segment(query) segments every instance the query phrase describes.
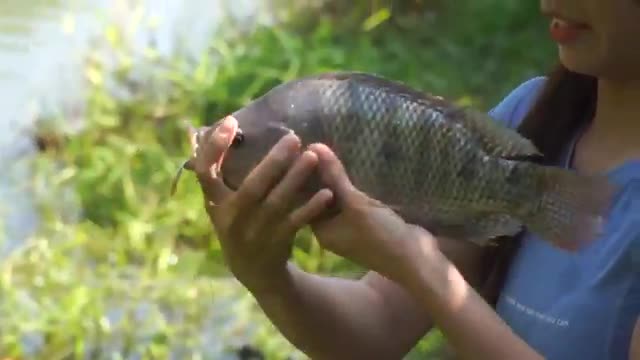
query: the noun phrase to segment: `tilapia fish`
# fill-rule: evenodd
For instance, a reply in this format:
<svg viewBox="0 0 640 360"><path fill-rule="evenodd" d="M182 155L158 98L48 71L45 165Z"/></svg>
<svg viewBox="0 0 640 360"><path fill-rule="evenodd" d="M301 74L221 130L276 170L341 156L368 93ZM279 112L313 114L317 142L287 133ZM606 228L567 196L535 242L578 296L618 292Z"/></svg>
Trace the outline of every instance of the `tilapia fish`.
<svg viewBox="0 0 640 360"><path fill-rule="evenodd" d="M404 84L375 75L357 72L335 72L303 77L277 86L232 114L238 122L237 134L221 165L221 173L227 186L237 190L245 177L283 135L292 132L299 136L304 145L319 142L328 145L343 163L350 178L357 188L393 209L408 222L420 225L435 235L448 237L483 245L489 244L497 237L514 235L524 228L559 248L574 249L599 237L615 187L604 178L583 176L569 170L537 164L531 160L541 155L533 144L514 130L502 126L483 112L458 106L440 97L415 90ZM321 184L316 176L304 190L306 196L319 189ZM204 127L197 131L211 131L212 127Z"/></svg>

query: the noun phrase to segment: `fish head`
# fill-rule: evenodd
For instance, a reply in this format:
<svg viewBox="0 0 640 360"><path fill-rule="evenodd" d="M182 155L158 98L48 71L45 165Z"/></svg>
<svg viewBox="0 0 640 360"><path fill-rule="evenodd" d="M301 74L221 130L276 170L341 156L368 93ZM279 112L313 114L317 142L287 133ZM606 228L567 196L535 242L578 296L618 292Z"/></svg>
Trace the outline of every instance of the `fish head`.
<svg viewBox="0 0 640 360"><path fill-rule="evenodd" d="M291 133L298 135L304 145L312 141L322 141L326 136L318 116L319 103L317 99L317 86L313 82L298 80L276 86L264 95L252 101L229 115L236 120L237 124L233 139L217 166L218 172L226 186L235 192L255 167L261 162L282 137ZM212 125L192 130L192 144L197 144L199 139L207 139L223 120L221 119ZM192 170L193 165L189 159L181 168ZM174 182L179 178L179 172Z"/></svg>
<svg viewBox="0 0 640 360"><path fill-rule="evenodd" d="M233 190L237 190L248 175L263 159L280 139L287 134L293 131L287 127L287 114L281 111L266 99L261 98L236 111L230 115L237 121L237 128L230 146L225 153L220 166L220 174L226 186Z"/></svg>

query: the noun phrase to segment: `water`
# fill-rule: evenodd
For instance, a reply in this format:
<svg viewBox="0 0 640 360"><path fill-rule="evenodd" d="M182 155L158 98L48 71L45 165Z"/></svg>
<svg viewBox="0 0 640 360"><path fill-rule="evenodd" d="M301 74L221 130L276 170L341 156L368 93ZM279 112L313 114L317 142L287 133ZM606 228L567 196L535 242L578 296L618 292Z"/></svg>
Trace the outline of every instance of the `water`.
<svg viewBox="0 0 640 360"><path fill-rule="evenodd" d="M152 35L160 52L166 54L178 47L196 53L204 47L222 14L222 0L155 0L133 1L101 0L30 0L27 5L24 0L3 0L0 5L0 108L3 112L0 118L0 168L3 174L0 178L0 229L5 231L4 248L0 248L0 256L16 248L32 234L38 224L38 215L32 202L32 196L20 186L30 178L29 168L17 160L32 157L37 150L29 135L38 114L64 113L71 125L81 120L83 96L81 65L82 57L92 45L91 39L102 34L104 21L114 22L124 29L134 23L144 25L130 35L133 43L144 45ZM248 0L233 0L234 15L251 21L260 10L258 4L262 1ZM223 348L215 342L222 330L212 329L203 334L203 340L212 351ZM37 349L43 340L37 332L24 339L27 348ZM225 327L230 320L217 319L214 326ZM223 297L218 300L233 303L233 299ZM225 358L221 349L214 358ZM215 303L211 307L228 306Z"/></svg>

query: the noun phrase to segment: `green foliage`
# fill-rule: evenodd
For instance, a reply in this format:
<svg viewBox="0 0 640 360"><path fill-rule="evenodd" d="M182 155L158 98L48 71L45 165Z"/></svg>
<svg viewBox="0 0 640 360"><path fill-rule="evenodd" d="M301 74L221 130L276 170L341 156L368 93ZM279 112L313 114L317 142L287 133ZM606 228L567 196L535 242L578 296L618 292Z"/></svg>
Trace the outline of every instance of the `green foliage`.
<svg viewBox="0 0 640 360"><path fill-rule="evenodd" d="M193 176L184 175L175 198L168 197L171 178L189 152L184 119L195 125L211 123L277 84L306 74L343 69L373 72L404 81L413 86L487 109L518 83L545 70L554 54L550 45L540 41L545 29L534 3L507 0L459 1L454 5L432 2L428 6L419 1L401 2L404 8L388 8L383 1L368 3L376 6L351 8L333 1L333 7L321 8L321 16L302 15L300 10L279 13L288 23L214 35L207 51L194 58L178 53L168 58L159 57L153 47L138 49L128 44L117 27L107 27L101 46L88 56L84 71L90 87L86 105L86 122L79 132L65 134L51 131L51 119L43 122L43 135L53 144L34 161L37 174L31 188L39 197L44 221L37 236L1 264L0 273L2 332L0 336L0 353L10 356L56 359L69 358L222 358L214 354L216 343L232 346L246 341L256 345L271 359L283 359L297 354L264 317L249 294L229 278L220 249L203 208L201 194ZM344 276L362 274L365 270L320 248L308 231L300 232L293 258L305 270ZM440 342L436 333L419 344L411 357L432 353ZM80 206L82 214L69 213L66 201ZM337 7L354 17L340 16Z"/></svg>

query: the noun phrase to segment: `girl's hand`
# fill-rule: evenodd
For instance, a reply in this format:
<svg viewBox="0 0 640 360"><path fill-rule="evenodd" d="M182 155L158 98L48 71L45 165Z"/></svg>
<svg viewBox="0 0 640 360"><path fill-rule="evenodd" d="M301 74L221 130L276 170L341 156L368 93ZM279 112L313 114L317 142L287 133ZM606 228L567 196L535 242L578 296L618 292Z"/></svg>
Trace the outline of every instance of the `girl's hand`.
<svg viewBox="0 0 640 360"><path fill-rule="evenodd" d="M332 192L326 189L319 191L308 202L295 209L293 197L315 168L318 162L315 153L308 151L300 155L300 141L295 135L288 135L275 145L267 156L248 176L241 187L235 193L226 187L216 173L217 166L234 137L238 125L233 118L227 117L223 123L204 138L195 148L196 153L192 163L193 169L197 176L205 197L205 206L219 238L225 259L233 274L249 289L253 291L270 288L272 284L286 276L286 264L289 258L294 237L297 231L326 209L332 198Z"/></svg>
<svg viewBox="0 0 640 360"><path fill-rule="evenodd" d="M354 261L403 284L406 277L411 277L414 270L413 260L418 258L415 254L436 250L437 246L435 238L422 228L408 223L388 207L355 188L338 158L326 145L314 144L308 148L318 155L319 162L318 167L323 181L333 192L335 200L340 209L340 213L334 217L327 220L323 219L312 222L312 228L318 240L323 246L339 255Z"/></svg>

